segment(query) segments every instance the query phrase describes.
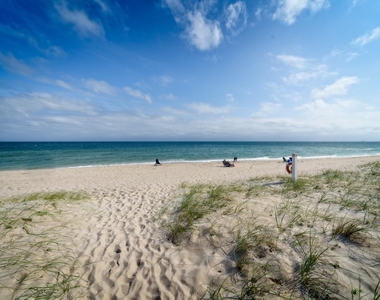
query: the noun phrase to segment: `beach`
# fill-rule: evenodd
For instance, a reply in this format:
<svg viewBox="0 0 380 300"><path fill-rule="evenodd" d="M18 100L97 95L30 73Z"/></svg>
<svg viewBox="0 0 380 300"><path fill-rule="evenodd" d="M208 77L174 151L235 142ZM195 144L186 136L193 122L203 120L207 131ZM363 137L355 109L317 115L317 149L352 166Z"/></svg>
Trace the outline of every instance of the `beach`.
<svg viewBox="0 0 380 300"><path fill-rule="evenodd" d="M283 177L291 177L285 170L285 163L278 160L263 160L259 161L238 161L236 167L224 168L221 162L164 164L158 167L151 164L27 170L7 171L0 171L0 198L3 202L12 197L21 197L35 193L53 193L61 191L84 193L89 197L79 204L75 203L59 206L61 213L52 218L44 217L41 221L41 225L35 225L34 232L41 232L40 226L47 228L59 228L59 233L67 239L63 242L75 259L76 282L78 286L72 296L81 299L197 299L205 294L209 286L222 280L233 269L233 263L226 264L228 253L223 255L223 251L217 251L194 236L179 245L170 241L159 217L163 207L172 201L181 197L184 186L190 186L195 184L224 185L260 178L263 184L281 183ZM364 157L341 158L299 159L298 164L298 177L320 174L327 170L339 170L345 172L358 171L358 166L380 161L380 156L362 156ZM273 203L281 201L281 197L267 193L254 201L260 211L272 216ZM376 274L380 274L379 264L368 265L366 276L374 282L363 282L362 290L372 291L376 283ZM12 276L0 279L5 286L11 286L19 279ZM379 245L369 242L374 252L369 260L379 258ZM22 238L24 243L28 243L35 238L31 235ZM365 266L370 263L364 259L357 263ZM30 224L37 217L26 218ZM5 237L11 239L9 235L17 233L7 233ZM224 265L216 270L215 265ZM7 288L7 293L12 294L11 290ZM43 252L40 256L50 255ZM352 262L347 262L348 269Z"/></svg>

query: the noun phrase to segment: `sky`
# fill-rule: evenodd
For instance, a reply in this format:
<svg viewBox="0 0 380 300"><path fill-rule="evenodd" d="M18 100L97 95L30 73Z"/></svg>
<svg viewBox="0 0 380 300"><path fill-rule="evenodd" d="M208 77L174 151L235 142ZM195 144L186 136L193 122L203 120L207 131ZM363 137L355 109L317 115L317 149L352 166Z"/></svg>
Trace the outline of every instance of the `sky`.
<svg viewBox="0 0 380 300"><path fill-rule="evenodd" d="M380 0L243 0L237 1L193 0L2 0L0 12L0 141L380 141Z"/></svg>

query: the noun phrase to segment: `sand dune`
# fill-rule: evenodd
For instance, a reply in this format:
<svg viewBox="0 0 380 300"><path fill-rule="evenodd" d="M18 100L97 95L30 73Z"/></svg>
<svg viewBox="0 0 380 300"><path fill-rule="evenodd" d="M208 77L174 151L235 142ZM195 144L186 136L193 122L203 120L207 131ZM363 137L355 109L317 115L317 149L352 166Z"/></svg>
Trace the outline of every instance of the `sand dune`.
<svg viewBox="0 0 380 300"><path fill-rule="evenodd" d="M226 260L222 252L216 252L209 247L203 247L198 243L185 246L177 246L169 242L160 223L156 218L162 206L179 195L179 188L182 183L191 184L199 183L220 184L265 176L287 176L284 163L277 161L247 161L238 163L236 168L224 168L221 163L203 163L171 164L159 166L147 165L138 165L40 170L4 171L0 173L0 196L2 200L17 196L38 192L73 191L84 191L91 197L80 205L74 204L68 205L56 223L65 225L60 228L62 235L71 237L69 245L81 264L78 281L82 287L73 291L75 297L82 299L196 299L205 292L211 282L220 282L229 271L229 266L221 263ZM299 176L317 173L327 169L336 169L344 171L355 170L358 165L370 162L379 161L379 157L339 158L341 159L304 159L299 161ZM351 269L349 263L346 268Z"/></svg>

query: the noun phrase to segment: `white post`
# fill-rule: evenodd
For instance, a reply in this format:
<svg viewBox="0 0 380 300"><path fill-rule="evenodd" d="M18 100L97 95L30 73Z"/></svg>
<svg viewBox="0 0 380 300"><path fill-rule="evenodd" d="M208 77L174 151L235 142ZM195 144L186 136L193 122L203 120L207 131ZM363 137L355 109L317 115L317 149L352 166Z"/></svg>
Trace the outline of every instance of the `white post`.
<svg viewBox="0 0 380 300"><path fill-rule="evenodd" d="M294 153L292 155L292 180L295 181L297 180L297 162L298 154Z"/></svg>

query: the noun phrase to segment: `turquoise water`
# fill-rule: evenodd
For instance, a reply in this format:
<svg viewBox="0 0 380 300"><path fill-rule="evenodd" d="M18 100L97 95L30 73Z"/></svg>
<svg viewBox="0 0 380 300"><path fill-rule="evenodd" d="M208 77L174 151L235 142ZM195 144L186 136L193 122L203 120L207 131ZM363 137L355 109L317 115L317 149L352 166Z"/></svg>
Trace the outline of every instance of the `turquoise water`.
<svg viewBox="0 0 380 300"><path fill-rule="evenodd" d="M196 162L222 161L224 159L231 160L236 156L240 160L251 160L282 159L283 156L287 157L296 152L300 158L327 157L344 157L380 155L380 142L0 142L0 170L14 170L71 167L83 167L105 165L140 164L153 164L156 158L165 163Z"/></svg>

